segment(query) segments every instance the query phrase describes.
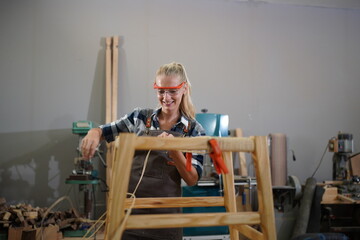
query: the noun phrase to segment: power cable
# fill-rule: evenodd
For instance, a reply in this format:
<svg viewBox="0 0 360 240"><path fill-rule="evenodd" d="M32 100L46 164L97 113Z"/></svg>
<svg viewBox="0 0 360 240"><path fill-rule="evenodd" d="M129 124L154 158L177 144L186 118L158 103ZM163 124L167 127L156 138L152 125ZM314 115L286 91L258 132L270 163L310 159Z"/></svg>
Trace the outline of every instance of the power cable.
<svg viewBox="0 0 360 240"><path fill-rule="evenodd" d="M330 141L329 141L324 150L323 154L319 163L311 177L312 178L313 178L320 166L326 153L330 143ZM334 139L336 137L332 137L330 140Z"/></svg>

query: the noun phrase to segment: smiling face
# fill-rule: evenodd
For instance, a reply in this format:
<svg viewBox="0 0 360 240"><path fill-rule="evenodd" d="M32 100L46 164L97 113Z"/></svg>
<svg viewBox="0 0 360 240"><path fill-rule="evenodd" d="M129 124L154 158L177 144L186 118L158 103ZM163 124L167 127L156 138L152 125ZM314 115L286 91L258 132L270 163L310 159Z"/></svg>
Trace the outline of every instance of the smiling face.
<svg viewBox="0 0 360 240"><path fill-rule="evenodd" d="M182 84L180 77L177 75L167 75L161 74L156 77L155 82L156 86L158 87L156 90L157 95L159 103L162 107L162 111L169 113L173 112L174 113L179 111L179 107L186 89L186 84Z"/></svg>

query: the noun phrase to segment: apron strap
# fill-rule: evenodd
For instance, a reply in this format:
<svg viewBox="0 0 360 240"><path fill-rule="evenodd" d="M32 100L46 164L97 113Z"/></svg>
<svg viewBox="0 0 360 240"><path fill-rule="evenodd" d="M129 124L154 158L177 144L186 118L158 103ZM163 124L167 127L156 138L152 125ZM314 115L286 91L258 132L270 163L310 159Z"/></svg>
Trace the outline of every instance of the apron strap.
<svg viewBox="0 0 360 240"><path fill-rule="evenodd" d="M146 121L146 129L145 131L147 135L149 134L151 126L151 120L152 122L151 116L149 116ZM191 126L191 122L189 121L188 120L188 125L183 127L183 131L184 135L182 136L186 136L190 130Z"/></svg>
<svg viewBox="0 0 360 240"><path fill-rule="evenodd" d="M188 126L187 127L185 126L183 127L184 137L190 130L191 126L191 122L189 120L188 122Z"/></svg>

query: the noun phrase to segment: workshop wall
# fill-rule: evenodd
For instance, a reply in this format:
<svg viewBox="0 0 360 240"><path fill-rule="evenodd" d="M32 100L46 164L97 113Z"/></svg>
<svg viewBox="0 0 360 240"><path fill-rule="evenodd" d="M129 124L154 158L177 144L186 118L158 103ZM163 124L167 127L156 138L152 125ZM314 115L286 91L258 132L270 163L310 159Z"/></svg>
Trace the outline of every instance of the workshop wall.
<svg viewBox="0 0 360 240"><path fill-rule="evenodd" d="M217 0L114 0L102 1L88 0L40 1L5 0L0 2L0 123L0 194L10 202L24 201L41 206L47 206L69 191L64 182L71 172L79 138L71 133L72 121L90 120L100 124L104 123L105 108L105 44L104 37L120 35L119 58L119 117L137 107L156 107L156 98L151 87L156 69L162 64L177 60L186 66L193 88L193 99L197 109L208 108L209 112L227 114L230 118L230 128L242 128L246 136L280 132L288 135L288 174L298 176L302 182L314 172L329 139L340 131L354 134L355 151L360 151L360 115L359 106L360 74L360 10L326 8ZM326 153L324 160L315 177L320 181L331 179L332 167L332 154ZM290 150L294 150L297 160L293 162Z"/></svg>

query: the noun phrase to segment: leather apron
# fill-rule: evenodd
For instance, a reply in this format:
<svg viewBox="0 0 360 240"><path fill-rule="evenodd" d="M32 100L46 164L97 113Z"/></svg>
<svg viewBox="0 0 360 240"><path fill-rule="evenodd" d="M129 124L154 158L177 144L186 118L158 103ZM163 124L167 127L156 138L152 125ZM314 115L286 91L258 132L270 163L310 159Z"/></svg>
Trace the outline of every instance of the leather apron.
<svg viewBox="0 0 360 240"><path fill-rule="evenodd" d="M174 165L171 165L172 159L167 156L167 151L151 151L142 180L135 194L136 198L151 197L181 197L181 177ZM165 229L133 229L125 231L122 240L144 239L169 240L182 240L182 228L167 228ZM145 159L148 151L136 151L133 161L128 191L130 193L134 192L134 190L140 178L142 172ZM131 214L150 214L173 213L180 213L182 208L153 208L151 209L132 209ZM159 135L162 131L146 131L153 136ZM176 136L182 135L178 132L172 132L166 131Z"/></svg>

